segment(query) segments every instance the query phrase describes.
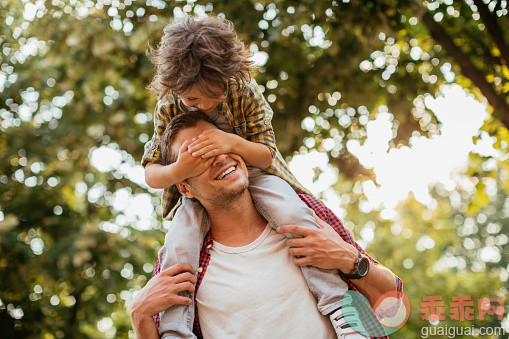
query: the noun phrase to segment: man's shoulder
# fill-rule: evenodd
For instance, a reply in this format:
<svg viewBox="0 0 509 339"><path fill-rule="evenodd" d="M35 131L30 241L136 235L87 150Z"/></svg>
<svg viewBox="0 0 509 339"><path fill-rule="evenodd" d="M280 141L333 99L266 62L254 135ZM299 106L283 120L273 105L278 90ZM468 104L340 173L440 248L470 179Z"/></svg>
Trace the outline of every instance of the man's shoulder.
<svg viewBox="0 0 509 339"><path fill-rule="evenodd" d="M305 203L312 209L316 212L319 211L325 211L327 208L325 204L320 200L311 195L302 193L298 194L299 198Z"/></svg>

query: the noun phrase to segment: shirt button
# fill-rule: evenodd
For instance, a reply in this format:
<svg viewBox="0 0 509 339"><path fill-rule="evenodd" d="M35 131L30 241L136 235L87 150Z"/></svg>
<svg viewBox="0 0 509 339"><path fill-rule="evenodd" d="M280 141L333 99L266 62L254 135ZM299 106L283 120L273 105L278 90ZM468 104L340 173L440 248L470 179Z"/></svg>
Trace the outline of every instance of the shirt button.
<svg viewBox="0 0 509 339"><path fill-rule="evenodd" d="M199 266L198 271L200 274L203 270L203 268L201 267L200 268Z"/></svg>
<svg viewBox="0 0 509 339"><path fill-rule="evenodd" d="M265 121L264 122L265 125L269 125L269 123L267 120Z"/></svg>
<svg viewBox="0 0 509 339"><path fill-rule="evenodd" d="M213 246L210 244L205 247L208 249L209 249Z"/></svg>

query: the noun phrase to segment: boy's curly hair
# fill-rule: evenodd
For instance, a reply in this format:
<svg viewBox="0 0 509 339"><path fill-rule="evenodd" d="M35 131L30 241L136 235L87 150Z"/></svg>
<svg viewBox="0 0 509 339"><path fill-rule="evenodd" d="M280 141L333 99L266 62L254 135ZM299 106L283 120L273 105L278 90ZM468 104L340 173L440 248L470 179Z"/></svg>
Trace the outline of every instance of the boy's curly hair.
<svg viewBox="0 0 509 339"><path fill-rule="evenodd" d="M156 73L148 89L155 93L159 99L169 94L178 96L194 85L198 85L203 92L212 96L219 96L227 91L227 84L229 80L233 79L242 84L250 81L254 71L254 62L249 59L252 55L237 35L231 22L219 17L208 17L201 19L187 16L182 19L176 20L165 27L162 38L156 49L149 48L147 55L156 68Z"/></svg>

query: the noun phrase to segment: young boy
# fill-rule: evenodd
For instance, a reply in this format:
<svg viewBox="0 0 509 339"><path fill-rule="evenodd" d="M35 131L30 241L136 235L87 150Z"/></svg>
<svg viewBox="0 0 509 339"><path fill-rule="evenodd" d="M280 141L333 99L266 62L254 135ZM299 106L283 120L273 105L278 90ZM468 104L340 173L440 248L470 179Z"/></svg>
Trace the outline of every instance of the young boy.
<svg viewBox="0 0 509 339"><path fill-rule="evenodd" d="M251 79L254 67L249 53L234 31L229 21L212 16L201 20L186 17L181 21L167 26L156 50L151 51L150 57L156 68L156 74L150 88L157 94L159 99L154 116L155 129L153 137L145 146L145 153L142 160L148 186L155 188L164 188L163 201L163 217L174 217L159 256L162 271L179 262L189 263L197 271L200 251L207 230L203 217L204 210L184 197L181 206L169 212L177 204L178 196L174 184L200 174L210 165L216 155L227 153L237 153L249 164L250 190L259 211L274 228L284 224L296 224L319 229L312 212L298 197L296 192L310 194L293 176L276 147L274 133L271 125L272 111L265 100L260 89ZM350 338L364 338L349 326L342 314L343 295L348 288L336 271L303 266L302 271L311 291L318 301L318 308L322 314L329 315L338 336L346 335ZM207 131L194 140L183 144L176 162L165 166L161 154L161 138L168 123L174 116L190 110L199 110L207 114L220 129ZM160 334L165 337L193 338L192 327L194 315L194 306L175 305L161 314Z"/></svg>

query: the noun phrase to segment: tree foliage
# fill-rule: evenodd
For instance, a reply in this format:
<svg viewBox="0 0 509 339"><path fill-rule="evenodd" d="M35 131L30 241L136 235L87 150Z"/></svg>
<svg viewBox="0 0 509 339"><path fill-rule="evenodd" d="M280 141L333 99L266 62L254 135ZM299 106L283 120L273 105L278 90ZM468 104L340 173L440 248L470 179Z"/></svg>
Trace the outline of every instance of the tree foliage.
<svg viewBox="0 0 509 339"><path fill-rule="evenodd" d="M0 193L0 332L3 337L78 337L127 336L130 326L126 308L134 290L145 283L163 237L164 226L153 210L143 218L129 212L133 201L151 201L160 209L156 192L148 190L138 172L132 170L143 153L143 145L152 133L152 112L156 100L145 91L154 70L145 54L148 45L155 46L164 26L174 17L187 13L198 15L221 14L230 19L261 65L256 77L275 113L273 122L280 150L287 156L307 148L325 151L342 175L336 189L346 200L347 220L360 237L363 227L373 228L375 236L368 249L403 278L413 305L417 305L421 296L435 293L468 294L482 297L507 291L507 219L508 165L497 158L472 155L468 177L476 188L472 191L454 191L461 196L456 205L446 196L454 194L435 192L438 208L431 212L411 198L399 208L400 220L382 220L376 212L364 213L359 210L362 193L352 193L356 179L375 176L348 151L347 141L366 139L366 124L382 111L394 115L392 148L407 144L411 135L434 135L440 132L437 120L422 102L426 93L436 94L441 85L456 82L489 104L491 115L483 129L496 139L495 147L501 155L507 155L509 117L507 95L509 90L507 2L503 1L396 1L200 1L34 0L0 0ZM490 246L496 247L501 260L479 266L479 252ZM415 313L400 335L408 337L424 324ZM92 158L97 150L113 156L115 166L93 163ZM435 264L451 257L465 263L460 269L454 266L434 271ZM435 241L434 248L420 251L414 247L425 234ZM474 233L465 233L465 220L475 221Z"/></svg>

